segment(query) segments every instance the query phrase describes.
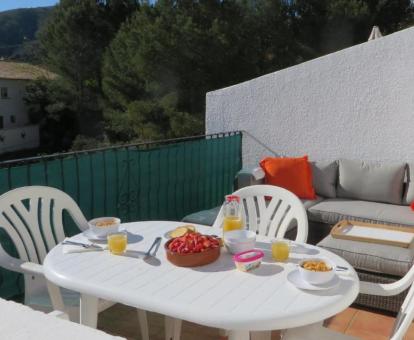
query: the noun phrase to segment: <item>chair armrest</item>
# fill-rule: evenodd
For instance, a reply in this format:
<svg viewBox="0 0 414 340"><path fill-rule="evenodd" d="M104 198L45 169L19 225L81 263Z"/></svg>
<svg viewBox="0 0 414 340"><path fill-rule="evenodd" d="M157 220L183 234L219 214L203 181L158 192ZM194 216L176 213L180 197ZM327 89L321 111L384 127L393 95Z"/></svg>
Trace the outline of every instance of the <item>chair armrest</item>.
<svg viewBox="0 0 414 340"><path fill-rule="evenodd" d="M36 263L30 262L23 262L20 266L23 272L28 274L44 276L43 266Z"/></svg>
<svg viewBox="0 0 414 340"><path fill-rule="evenodd" d="M8 254L0 244L0 265L4 268L11 271L17 272L23 274L35 275L39 275L44 276L43 267L42 265L35 263L21 260L13 257Z"/></svg>
<svg viewBox="0 0 414 340"><path fill-rule="evenodd" d="M402 279L393 283L386 284L382 283L378 283L366 282L364 281L360 282L360 293L369 295L388 296L394 296L400 294L408 288L413 283L403 278Z"/></svg>
<svg viewBox="0 0 414 340"><path fill-rule="evenodd" d="M247 186L255 185L264 184L264 180L265 174L261 167L257 167L255 168L251 168L241 169L237 174L235 180L235 188L236 190Z"/></svg>

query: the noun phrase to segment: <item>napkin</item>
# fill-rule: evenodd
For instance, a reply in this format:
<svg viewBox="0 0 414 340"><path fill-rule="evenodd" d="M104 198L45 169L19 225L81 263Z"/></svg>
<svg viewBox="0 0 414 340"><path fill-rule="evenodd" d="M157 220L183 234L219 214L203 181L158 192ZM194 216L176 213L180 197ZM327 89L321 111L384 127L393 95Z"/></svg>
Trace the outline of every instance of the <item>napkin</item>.
<svg viewBox="0 0 414 340"><path fill-rule="evenodd" d="M96 251L100 251L104 250L104 247L97 248L95 247L86 248L81 246L68 244L63 244L62 246L62 250L63 254L78 253ZM89 244L89 242L83 242L81 243ZM64 240L73 240L69 238L68 238ZM82 242L77 240L76 240L76 242Z"/></svg>

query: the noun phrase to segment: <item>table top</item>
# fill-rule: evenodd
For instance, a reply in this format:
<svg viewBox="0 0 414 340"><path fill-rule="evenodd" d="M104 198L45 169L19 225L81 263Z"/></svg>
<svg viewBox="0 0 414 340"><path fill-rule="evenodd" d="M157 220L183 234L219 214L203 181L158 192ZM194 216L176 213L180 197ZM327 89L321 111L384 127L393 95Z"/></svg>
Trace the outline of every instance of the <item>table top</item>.
<svg viewBox="0 0 414 340"><path fill-rule="evenodd" d="M256 247L264 250L265 256L260 267L252 272L247 273L236 270L231 256L223 247L221 257L213 264L194 268L183 268L174 266L166 259L163 245L167 240L165 236L155 259L144 260L140 252L146 252L156 236L164 236L169 231L182 224L182 222L149 221L122 224L129 233L128 251L125 257L112 255L107 251L67 254L63 254L61 245L56 246L46 257L44 267L46 277L59 286L112 301L208 326L225 329L242 330L259 330L282 329L302 326L323 320L342 311L354 301L359 291L359 281L356 272L344 259L324 249L309 245L294 244L289 259L286 263L276 263L271 258L269 238L257 235ZM341 283L333 289L322 291L307 291L296 288L287 280L287 276L302 258L327 256L338 265L349 267L347 272L338 273ZM198 231L207 234L220 234L221 230L205 226L196 225ZM83 239L83 235L77 235L79 241Z"/></svg>

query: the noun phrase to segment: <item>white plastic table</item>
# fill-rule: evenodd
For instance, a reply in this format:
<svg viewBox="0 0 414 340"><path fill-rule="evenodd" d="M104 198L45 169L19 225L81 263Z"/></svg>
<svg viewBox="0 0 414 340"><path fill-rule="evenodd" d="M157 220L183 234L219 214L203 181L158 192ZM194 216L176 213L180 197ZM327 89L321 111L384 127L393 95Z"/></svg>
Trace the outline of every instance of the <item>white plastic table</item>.
<svg viewBox="0 0 414 340"><path fill-rule="evenodd" d="M96 326L97 299L100 298L208 326L230 330L230 339L249 339L249 331L273 330L292 328L319 322L340 312L349 306L357 297L359 290L359 282L356 272L345 260L336 255L321 248L309 245L294 245L288 263L276 263L271 259L269 238L258 236L256 247L264 250L265 257L260 267L252 272L246 273L236 270L230 254L223 250L219 260L209 265L195 268L183 268L172 265L166 258L163 246L167 239L164 237L156 258L146 261L134 251L146 251L157 236L162 236L183 222L149 221L122 224L130 233L129 238L133 243L128 244L129 256L114 256L107 251L70 254L63 254L61 245L56 246L47 256L44 262L45 275L49 280L58 285L81 293L81 323ZM337 264L350 268L347 272L339 274L341 281L337 287L324 291L306 291L297 288L287 280L288 273L295 269L299 260L305 257L321 257L328 257ZM221 230L205 226L197 226L197 230L206 234L220 234ZM79 241L84 237L78 234Z"/></svg>

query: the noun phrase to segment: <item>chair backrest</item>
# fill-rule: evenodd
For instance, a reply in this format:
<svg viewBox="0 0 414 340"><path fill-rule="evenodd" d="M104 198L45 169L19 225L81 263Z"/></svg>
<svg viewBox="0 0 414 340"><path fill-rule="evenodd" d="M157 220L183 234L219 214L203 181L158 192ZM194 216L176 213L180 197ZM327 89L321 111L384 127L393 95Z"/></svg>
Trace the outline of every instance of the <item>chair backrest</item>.
<svg viewBox="0 0 414 340"><path fill-rule="evenodd" d="M0 227L6 231L14 244L21 260L33 262L41 264L48 251L65 238L63 223L63 211L67 211L77 225L82 230L87 229L88 225L84 216L74 200L67 194L57 189L44 186L28 186L18 188L5 193L0 196Z"/></svg>
<svg viewBox="0 0 414 340"><path fill-rule="evenodd" d="M242 188L233 193L241 198L243 214L248 229L256 232L259 234L272 237L283 237L292 223L296 223L297 229L296 241L301 242L306 242L308 234L308 221L306 211L302 203L298 197L286 189L271 185L255 185ZM223 207L222 207L213 226L221 228L223 219Z"/></svg>

